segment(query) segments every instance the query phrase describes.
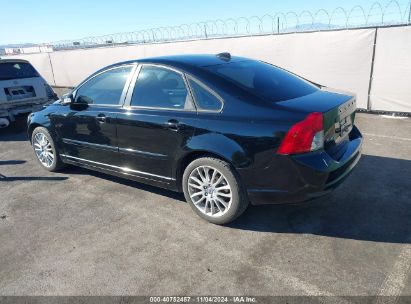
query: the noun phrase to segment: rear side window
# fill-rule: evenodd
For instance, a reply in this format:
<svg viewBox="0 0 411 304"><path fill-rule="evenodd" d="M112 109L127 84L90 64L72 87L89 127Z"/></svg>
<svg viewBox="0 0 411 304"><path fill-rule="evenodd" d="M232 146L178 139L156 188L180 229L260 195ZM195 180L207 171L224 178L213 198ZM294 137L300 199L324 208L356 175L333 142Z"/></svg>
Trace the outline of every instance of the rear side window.
<svg viewBox="0 0 411 304"><path fill-rule="evenodd" d="M213 111L220 111L222 107L222 102L220 98L214 93L204 85L200 84L199 82L189 78L189 81L192 92L198 109L202 110Z"/></svg>
<svg viewBox="0 0 411 304"><path fill-rule="evenodd" d="M250 92L267 100L275 102L299 97L313 93L317 91L317 87L307 81L284 70L269 64L258 61L248 60L245 61L233 62L206 67L207 70L224 78Z"/></svg>
<svg viewBox="0 0 411 304"><path fill-rule="evenodd" d="M92 78L81 86L77 91L76 96L76 102L84 102L89 104L112 105L118 105L126 82L133 67L121 67L106 71Z"/></svg>
<svg viewBox="0 0 411 304"><path fill-rule="evenodd" d="M181 73L162 67L157 66L143 65L140 71L135 85L131 101L131 106L136 106L152 108L187 110L192 110L194 108L183 77Z"/></svg>
<svg viewBox="0 0 411 304"><path fill-rule="evenodd" d="M15 63L9 62L5 63L0 63L0 80L6 80L19 79L28 78L39 77L39 75L35 69L28 63L24 63L18 62Z"/></svg>

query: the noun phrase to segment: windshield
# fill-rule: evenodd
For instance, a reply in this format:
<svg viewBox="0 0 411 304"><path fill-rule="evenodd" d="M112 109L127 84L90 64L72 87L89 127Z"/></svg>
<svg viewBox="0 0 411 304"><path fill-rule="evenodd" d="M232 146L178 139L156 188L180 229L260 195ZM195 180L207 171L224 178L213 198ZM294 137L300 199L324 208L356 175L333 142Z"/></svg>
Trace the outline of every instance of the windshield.
<svg viewBox="0 0 411 304"><path fill-rule="evenodd" d="M39 75L35 69L28 63L16 62L15 63L11 62L6 62L8 63L0 63L0 80L4 80L19 79L26 78L39 77Z"/></svg>
<svg viewBox="0 0 411 304"><path fill-rule="evenodd" d="M260 61L247 60L247 61L234 62L206 67L207 70L224 78L247 90L248 91L267 100L275 102L291 99L307 95L315 92L318 88L309 82L282 69Z"/></svg>

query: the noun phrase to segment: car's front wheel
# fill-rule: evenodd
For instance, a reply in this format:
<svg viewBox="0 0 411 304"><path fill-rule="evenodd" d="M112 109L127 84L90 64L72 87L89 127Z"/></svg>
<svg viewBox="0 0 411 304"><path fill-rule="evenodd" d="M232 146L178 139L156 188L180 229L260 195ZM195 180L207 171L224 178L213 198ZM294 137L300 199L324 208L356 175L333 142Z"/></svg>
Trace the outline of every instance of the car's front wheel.
<svg viewBox="0 0 411 304"><path fill-rule="evenodd" d="M54 172L59 170L63 168L64 164L61 159L54 142L48 130L43 127L37 127L32 134L32 145L37 159L42 166L49 171Z"/></svg>
<svg viewBox="0 0 411 304"><path fill-rule="evenodd" d="M183 175L183 189L186 200L197 214L204 219L215 224L226 224L234 220L241 215L248 205L248 198L239 178L233 168L226 162L219 159L208 157L204 157L195 160L188 165Z"/></svg>

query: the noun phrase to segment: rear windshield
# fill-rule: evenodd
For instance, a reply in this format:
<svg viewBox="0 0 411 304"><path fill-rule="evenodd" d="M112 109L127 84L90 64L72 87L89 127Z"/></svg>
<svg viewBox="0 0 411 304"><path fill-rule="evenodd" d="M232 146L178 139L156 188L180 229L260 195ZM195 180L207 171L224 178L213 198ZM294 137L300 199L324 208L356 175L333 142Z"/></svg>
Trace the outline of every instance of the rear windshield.
<svg viewBox="0 0 411 304"><path fill-rule="evenodd" d="M16 63L10 62L6 62L8 63L0 63L0 80L6 80L17 79L28 78L37 77L39 76L35 69L28 63L14 62Z"/></svg>
<svg viewBox="0 0 411 304"><path fill-rule="evenodd" d="M210 66L206 67L206 69L230 81L252 93L267 100L275 102L291 99L314 93L317 89L317 87L307 81L292 74L284 70L263 62L249 60L251 61L242 61Z"/></svg>

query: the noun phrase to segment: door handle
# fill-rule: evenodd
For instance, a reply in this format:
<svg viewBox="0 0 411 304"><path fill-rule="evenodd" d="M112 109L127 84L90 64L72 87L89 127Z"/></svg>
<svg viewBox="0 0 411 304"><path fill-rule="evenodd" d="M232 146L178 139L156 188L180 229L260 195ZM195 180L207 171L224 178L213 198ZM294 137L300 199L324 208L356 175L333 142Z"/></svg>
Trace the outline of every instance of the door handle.
<svg viewBox="0 0 411 304"><path fill-rule="evenodd" d="M103 123L106 122L106 116L103 114L98 114L96 118L99 122Z"/></svg>
<svg viewBox="0 0 411 304"><path fill-rule="evenodd" d="M168 121L167 120L166 124L165 124L167 128L174 131L178 131L181 125L180 125L179 121L175 120L176 119L172 119Z"/></svg>

